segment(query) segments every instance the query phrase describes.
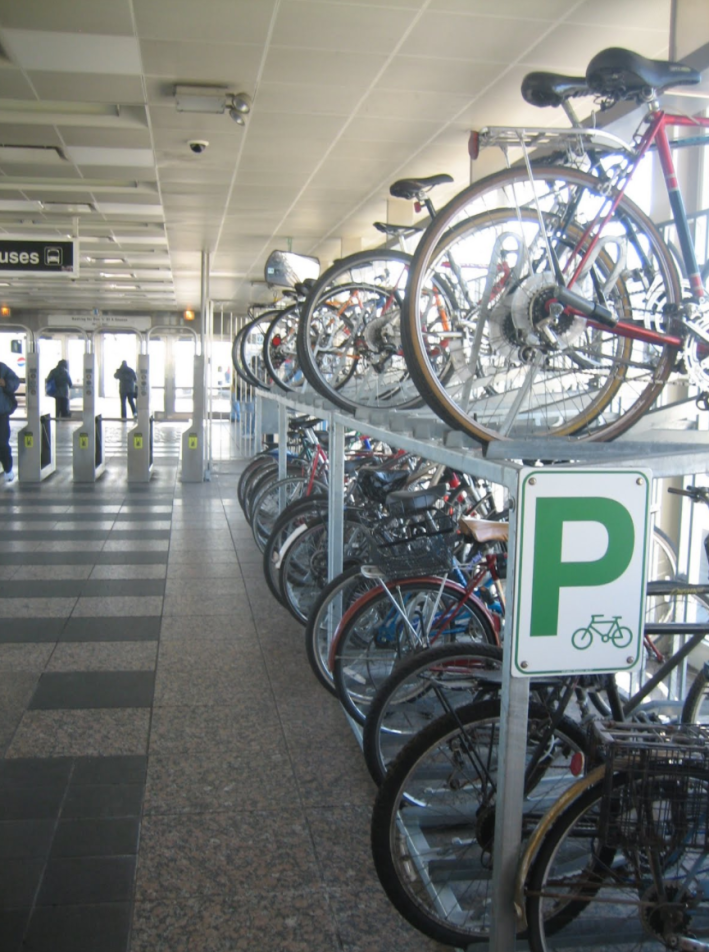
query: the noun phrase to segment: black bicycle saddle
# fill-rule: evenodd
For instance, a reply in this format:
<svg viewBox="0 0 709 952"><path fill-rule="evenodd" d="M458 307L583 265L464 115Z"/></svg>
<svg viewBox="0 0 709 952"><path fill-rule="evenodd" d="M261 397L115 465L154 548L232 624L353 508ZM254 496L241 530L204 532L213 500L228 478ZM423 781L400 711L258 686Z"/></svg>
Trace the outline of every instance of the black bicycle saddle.
<svg viewBox="0 0 709 952"><path fill-rule="evenodd" d="M537 71L528 74L523 80L521 90L523 98L530 104L538 107L559 106L568 99L579 96L590 95L585 77L574 77L548 72Z"/></svg>
<svg viewBox="0 0 709 952"><path fill-rule="evenodd" d="M390 194L394 197L410 200L416 199L422 192L427 191L438 185L453 182L453 178L447 174L439 174L423 178L411 178L399 180L393 183L390 187Z"/></svg>
<svg viewBox="0 0 709 952"><path fill-rule="evenodd" d="M667 88L679 85L693 85L700 82L701 76L698 71L681 63L651 60L629 50L621 48L609 48L597 54L589 63L586 74L587 84L593 93L603 95L615 100L634 99L646 101Z"/></svg>

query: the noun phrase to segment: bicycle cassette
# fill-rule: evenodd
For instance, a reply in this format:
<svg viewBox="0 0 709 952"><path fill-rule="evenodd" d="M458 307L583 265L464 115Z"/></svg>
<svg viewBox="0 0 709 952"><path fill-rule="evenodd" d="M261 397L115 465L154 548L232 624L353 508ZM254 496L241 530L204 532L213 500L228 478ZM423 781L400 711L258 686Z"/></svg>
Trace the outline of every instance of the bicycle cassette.
<svg viewBox="0 0 709 952"><path fill-rule="evenodd" d="M709 388L709 312L701 315L696 315L688 327L682 353L685 368L691 382L705 391Z"/></svg>

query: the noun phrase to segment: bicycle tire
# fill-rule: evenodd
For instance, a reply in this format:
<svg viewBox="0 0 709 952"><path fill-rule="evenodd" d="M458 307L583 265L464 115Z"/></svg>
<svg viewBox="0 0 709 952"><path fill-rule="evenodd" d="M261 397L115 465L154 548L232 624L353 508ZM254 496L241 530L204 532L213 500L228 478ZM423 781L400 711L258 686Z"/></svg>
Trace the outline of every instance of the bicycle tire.
<svg viewBox="0 0 709 952"><path fill-rule="evenodd" d="M309 497L305 499L298 500L285 509L276 521L263 552L263 566L266 583L274 597L285 607L284 597L280 589L280 563L284 553L283 548L298 527L319 514L327 519L327 500L322 497Z"/></svg>
<svg viewBox="0 0 709 952"><path fill-rule="evenodd" d="M343 707L356 722L363 724L378 688L384 683L396 666L413 653L430 644L427 626L434 625L434 644L469 642L497 645L497 638L493 623L484 605L474 595L465 593L464 587L452 581L433 577L388 580L385 587L399 605L398 611L393 608L390 596L379 587L365 594L352 606L343 618L332 648L330 661L334 683ZM462 607L450 623L441 628L435 629L435 620L458 606ZM415 635L424 640L418 646L411 643L412 635L407 624L419 629Z"/></svg>
<svg viewBox="0 0 709 952"><path fill-rule="evenodd" d="M409 408L421 404L421 397L409 378L409 372L401 351L399 322L406 274L411 260L410 254L393 249L374 249L353 254L336 261L316 282L303 305L298 333L298 357L302 371L316 391L349 413L367 407Z"/></svg>
<svg viewBox="0 0 709 952"><path fill-rule="evenodd" d="M485 677L492 671L501 671L502 649L494 645L478 644L454 644L436 646L422 651L401 662L377 691L366 716L362 738L363 755L371 776L377 785L381 785L387 773L388 767L411 737L437 718L455 708L480 700L490 691L497 693L500 688L500 683L485 687ZM443 692L444 700L438 695Z"/></svg>
<svg viewBox="0 0 709 952"><path fill-rule="evenodd" d="M439 212L425 232L414 254L402 317L402 344L411 375L426 402L446 422L483 443L498 439L573 436L586 440L610 440L626 430L653 404L674 367L678 350L666 344L653 350L591 326L587 321L563 313L547 338L545 303L556 280L553 267L541 271L546 251L538 233L527 238L531 202L525 167L495 173L460 193ZM620 317L645 321L658 295L666 303L678 302L681 292L676 267L654 224L629 199L621 199L616 211L618 258L628 251L619 247L628 236L648 253L661 287L654 287L641 275L619 269L608 299ZM535 188L543 215L564 240L565 228L570 233L565 249L557 242L562 265L578 260L575 244L584 240L582 213L604 201L598 179L581 171L551 167L535 167ZM418 298L445 255L451 268L461 271L461 297L467 295L470 305L446 345L456 350L456 372L445 385L437 377L428 351L447 342L428 341L420 320ZM576 287L591 297L617 270L607 243L599 252L595 263ZM505 224L503 243L498 246L501 268L509 233L518 244L516 268L509 269L510 291L493 279L496 273L490 250L496 251L495 229ZM491 309L479 320L471 293L489 279ZM463 274L449 248L466 238L469 276ZM543 255L527 256L526 246L534 237ZM566 211L574 211L574 222L562 228L559 216ZM476 264L476 233L483 261L488 258L483 266ZM475 317L477 336L470 337L469 326ZM523 274L533 261L537 271ZM507 197L510 207L498 207ZM600 261L599 273L590 273ZM486 211L487 202L497 207Z"/></svg>
<svg viewBox="0 0 709 952"><path fill-rule="evenodd" d="M269 463L274 462L274 457L271 451L264 451L251 458L251 459L241 474L237 486L237 499L243 511L244 507L245 488L247 483L253 474L259 469Z"/></svg>
<svg viewBox="0 0 709 952"><path fill-rule="evenodd" d="M306 475L291 475L282 480L271 481L255 492L250 512L250 521L255 543L262 553L278 517L287 506L300 499L315 496L326 496L328 491L327 483L317 480L311 481L310 476ZM284 502L281 508L281 493Z"/></svg>
<svg viewBox="0 0 709 952"><path fill-rule="evenodd" d="M254 376L248 367L243 361L243 343L245 338L255 321L251 320L245 324L237 333L232 344L232 362L238 376L250 387L259 390L267 390L268 388L262 385L258 378Z"/></svg>
<svg viewBox="0 0 709 952"><path fill-rule="evenodd" d="M684 896L679 885L680 876L664 869L661 894L653 880L663 863L662 842L667 833L654 818L654 802L650 802L643 816L648 817L658 844L653 850L627 842L620 849L597 837L607 780L603 779L581 792L549 827L527 878L527 919L531 952L555 952L572 948L582 935L584 947L602 948L608 952L634 950L658 950L667 948L660 931L671 923L685 933L691 922L691 931L706 936L709 930L709 903L703 889L684 886ZM709 774L696 768L678 771L677 765L663 780L663 769L658 766L652 773L659 792L666 786L669 794L681 775L687 783L697 782L706 800ZM694 855L682 867L678 859L674 866L687 870L705 854L703 847L693 847L685 843L675 849L683 856L693 849ZM618 802L621 787L630 783L628 775L620 772L611 779L612 788ZM637 813L636 824L643 822Z"/></svg>
<svg viewBox="0 0 709 952"><path fill-rule="evenodd" d="M296 303L278 313L271 322L264 338L263 351L263 361L272 381L281 390L288 393L301 390L305 382L297 356L297 334L300 317L300 303ZM280 339L275 343L277 335Z"/></svg>
<svg viewBox="0 0 709 952"><path fill-rule="evenodd" d="M263 357L263 342L273 317L277 313L277 309L269 309L250 322L243 330L239 346L239 354L241 365L247 377L261 390L268 391L272 389L272 382L265 372ZM262 341L257 340L261 335ZM250 349L251 353L246 352Z"/></svg>
<svg viewBox="0 0 709 952"><path fill-rule="evenodd" d="M244 512L247 522L252 523L254 504L265 490L279 480L279 470L278 463L273 467L267 467L256 473L246 486ZM304 477L307 464L304 460L294 460L287 463L285 479Z"/></svg>
<svg viewBox="0 0 709 952"><path fill-rule="evenodd" d="M305 643L306 655L315 676L322 686L333 695L338 696L328 662L332 640L343 613L364 592L375 586L376 582L361 575L359 563L349 565L324 588L314 603L308 615L305 630Z"/></svg>
<svg viewBox="0 0 709 952"><path fill-rule="evenodd" d="M374 802L371 830L372 853L379 880L392 903L411 924L436 941L466 949L473 942L488 939L493 907L491 888L491 859L493 846L501 703L498 698L465 706L431 724L412 739L394 760ZM587 750L587 736L577 724L562 717L546 750L544 770L539 767L525 797L524 835L529 836L549 799L555 798L576 779L576 766ZM527 758L535 751L536 739L548 724L550 715L545 706L530 704ZM418 832L414 856L408 845L407 830Z"/></svg>
<svg viewBox="0 0 709 952"><path fill-rule="evenodd" d="M681 724L709 724L709 675L706 664L702 664L696 674L686 695L682 709L681 718Z"/></svg>

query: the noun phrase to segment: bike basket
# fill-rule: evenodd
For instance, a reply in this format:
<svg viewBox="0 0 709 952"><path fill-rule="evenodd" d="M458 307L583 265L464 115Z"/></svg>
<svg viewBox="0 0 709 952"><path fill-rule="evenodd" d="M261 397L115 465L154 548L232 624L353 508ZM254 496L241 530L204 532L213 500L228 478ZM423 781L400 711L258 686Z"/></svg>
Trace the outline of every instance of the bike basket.
<svg viewBox="0 0 709 952"><path fill-rule="evenodd" d="M709 813L709 728L697 725L625 724L604 724L597 728L606 761L606 768L599 826L599 839L610 847L623 848L640 847L656 849L663 855L680 846L693 846L705 850L709 844L707 833L707 817Z"/></svg>
<svg viewBox="0 0 709 952"><path fill-rule="evenodd" d="M454 550L458 539L453 519L445 512L437 509L418 513L416 519L402 523L396 520L388 520L371 530L369 560L389 578L446 573L452 567Z"/></svg>

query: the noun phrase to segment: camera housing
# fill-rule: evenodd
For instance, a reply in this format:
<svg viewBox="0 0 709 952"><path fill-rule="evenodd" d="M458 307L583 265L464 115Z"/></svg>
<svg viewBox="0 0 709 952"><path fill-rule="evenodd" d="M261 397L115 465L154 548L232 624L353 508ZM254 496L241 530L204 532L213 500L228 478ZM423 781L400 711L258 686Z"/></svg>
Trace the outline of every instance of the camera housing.
<svg viewBox="0 0 709 952"><path fill-rule="evenodd" d="M202 154L206 150L209 145L209 142L202 140L192 140L188 143L191 151L195 154Z"/></svg>

